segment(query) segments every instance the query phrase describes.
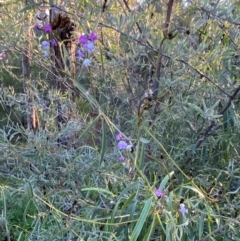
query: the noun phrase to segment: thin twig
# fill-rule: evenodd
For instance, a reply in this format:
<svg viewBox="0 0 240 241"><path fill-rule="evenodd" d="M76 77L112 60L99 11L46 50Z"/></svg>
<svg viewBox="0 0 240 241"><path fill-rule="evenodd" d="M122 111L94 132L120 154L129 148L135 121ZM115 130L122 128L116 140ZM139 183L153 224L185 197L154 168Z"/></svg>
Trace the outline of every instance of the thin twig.
<svg viewBox="0 0 240 241"><path fill-rule="evenodd" d="M227 93L217 84L208 76L201 71L190 64L186 61L181 59L175 59L178 61L183 63L187 65L193 69L199 74L204 77L210 82L214 85L223 93L230 98L231 96Z"/></svg>
<svg viewBox="0 0 240 241"><path fill-rule="evenodd" d="M159 83L161 74L162 58L163 60L162 49L163 44L166 39L170 39L169 36L170 21L171 19L172 11L174 0L169 0L168 5L166 19L163 34L164 32L164 37L161 42L159 48L158 56L156 64L156 68L155 77L153 83L152 92L153 90L153 98L155 98L156 99L158 95ZM155 120L158 113L161 113L157 110L158 108L158 104L156 104L154 108L153 114L151 118L151 124Z"/></svg>
<svg viewBox="0 0 240 241"><path fill-rule="evenodd" d="M127 0L123 0L124 4L128 10L129 13L131 13L131 10L127 2L125 1ZM138 22L136 22L136 25L140 33L142 33L142 30Z"/></svg>
<svg viewBox="0 0 240 241"><path fill-rule="evenodd" d="M130 14L131 10L126 0L123 0L124 3ZM140 33L142 34L143 32L138 22L136 22L136 25ZM148 40L146 42L151 48L152 46Z"/></svg>
<svg viewBox="0 0 240 241"><path fill-rule="evenodd" d="M201 145L206 138L210 135L213 128L214 127L216 126L215 130L217 130L220 126L218 125L217 127L215 121L211 121L211 122L205 130L204 134L198 140L195 146L196 149L201 146ZM218 115L220 115L224 114L231 105L233 100L237 97L239 92L240 92L240 86L237 87L239 88L236 88L233 94L229 97L229 101L228 102L222 110L218 112ZM184 169L187 165L193 158L193 157L191 154L184 162L181 167L181 169Z"/></svg>
<svg viewBox="0 0 240 241"><path fill-rule="evenodd" d="M101 22L97 24L101 27L104 27L112 29L117 32L125 36L126 36L132 40L149 49L150 50L151 50L156 53L158 53L158 50L157 50L150 46L143 43L141 43L143 42L133 37L128 34L121 31L116 28L109 25L105 24Z"/></svg>
<svg viewBox="0 0 240 241"><path fill-rule="evenodd" d="M172 11L174 0L169 0L168 4L167 13L165 25L164 32L164 36L167 37L169 33L170 23L172 12Z"/></svg>

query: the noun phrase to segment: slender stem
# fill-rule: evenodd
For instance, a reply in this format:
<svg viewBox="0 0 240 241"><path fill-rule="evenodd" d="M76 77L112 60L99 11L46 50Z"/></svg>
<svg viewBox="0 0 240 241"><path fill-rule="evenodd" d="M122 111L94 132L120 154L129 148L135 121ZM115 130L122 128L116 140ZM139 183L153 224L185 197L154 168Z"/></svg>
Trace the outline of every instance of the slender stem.
<svg viewBox="0 0 240 241"><path fill-rule="evenodd" d="M226 92L217 84L208 76L201 71L196 68L190 64L186 61L181 59L177 59L177 61L181 62L187 65L193 69L199 74L204 77L210 82L214 85L223 93L230 98L231 96Z"/></svg>
<svg viewBox="0 0 240 241"><path fill-rule="evenodd" d="M210 134L214 126L215 127L216 127L215 130L219 128L221 126L216 126L216 124L214 121L211 121L211 122L205 130L204 134L198 140L196 144L196 148L200 147L203 142ZM220 115L224 114L231 105L233 100L237 97L239 92L240 92L240 86L238 86L235 90L233 94L229 97L229 101L228 102L225 106L221 111L219 111L218 115ZM184 169L187 165L193 158L192 155L185 160L181 167L181 169Z"/></svg>
<svg viewBox="0 0 240 241"><path fill-rule="evenodd" d="M168 5L167 14L165 23L164 34L166 38L169 32L170 24L171 19L172 11L174 0L169 0Z"/></svg>

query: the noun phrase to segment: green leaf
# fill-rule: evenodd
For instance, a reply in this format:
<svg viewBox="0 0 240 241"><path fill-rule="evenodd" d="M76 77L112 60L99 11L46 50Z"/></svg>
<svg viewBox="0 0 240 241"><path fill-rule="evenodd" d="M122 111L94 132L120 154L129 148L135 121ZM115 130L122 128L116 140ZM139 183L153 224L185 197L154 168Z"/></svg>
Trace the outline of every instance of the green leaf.
<svg viewBox="0 0 240 241"><path fill-rule="evenodd" d="M183 186L183 187L191 190L197 193L198 193L201 198L204 198L204 196L202 192L196 188L191 186Z"/></svg>
<svg viewBox="0 0 240 241"><path fill-rule="evenodd" d="M85 129L80 135L78 138L79 141L82 137L83 139L83 137L87 132L88 134L88 132L92 127L93 129L93 127L96 123L100 117L100 115L98 115Z"/></svg>
<svg viewBox="0 0 240 241"><path fill-rule="evenodd" d="M121 212L123 215L123 212L126 208L132 201L135 197L136 195L136 193L133 193L127 200L127 202L126 200L122 208L121 207Z"/></svg>
<svg viewBox="0 0 240 241"><path fill-rule="evenodd" d="M136 224L131 236L130 241L136 241L146 220L150 210L152 203L152 197L148 199L145 204L141 214L139 218L137 223Z"/></svg>
<svg viewBox="0 0 240 241"><path fill-rule="evenodd" d="M22 8L19 12L20 13L27 12L25 11L31 10L42 5L42 3L34 3L36 4L31 4L26 6Z"/></svg>
<svg viewBox="0 0 240 241"><path fill-rule="evenodd" d="M140 141L145 144L151 143L150 142L150 140L144 138L140 138Z"/></svg>
<svg viewBox="0 0 240 241"><path fill-rule="evenodd" d="M236 239L233 239L227 236L224 236L224 241L236 241Z"/></svg>
<svg viewBox="0 0 240 241"><path fill-rule="evenodd" d="M84 188L80 190L83 191L96 191L100 193L105 193L111 195L113 197L117 196L108 190L101 188L89 187L91 188Z"/></svg>
<svg viewBox="0 0 240 241"><path fill-rule="evenodd" d="M234 191L228 192L230 194L236 194L240 189L240 187L238 188Z"/></svg>
<svg viewBox="0 0 240 241"><path fill-rule="evenodd" d="M191 103L186 104L192 109L196 111L202 115L203 116L205 116L205 114L203 110L196 105Z"/></svg>
<svg viewBox="0 0 240 241"><path fill-rule="evenodd" d="M199 239L202 237L203 233L204 226L204 222L206 214L204 213L202 213L199 221L199 226L198 231L199 229Z"/></svg>
<svg viewBox="0 0 240 241"><path fill-rule="evenodd" d="M106 149L106 128L104 118L102 118L102 139L101 154L100 163L101 163L103 162L104 156Z"/></svg>
<svg viewBox="0 0 240 241"><path fill-rule="evenodd" d="M164 190L166 186L167 183L174 173L174 171L171 172L164 177L160 184L159 188L162 190Z"/></svg>
<svg viewBox="0 0 240 241"><path fill-rule="evenodd" d="M169 241L173 241L172 237L173 235L173 231L171 225L166 225L166 240Z"/></svg>
<svg viewBox="0 0 240 241"><path fill-rule="evenodd" d="M151 224L151 225L146 232L146 236L145 234L143 241L147 241L151 240L151 237L155 227L157 223L157 218L155 215L154 218Z"/></svg>
<svg viewBox="0 0 240 241"><path fill-rule="evenodd" d="M216 101L215 103L211 108L213 109L217 107L220 101L221 100Z"/></svg>
<svg viewBox="0 0 240 241"><path fill-rule="evenodd" d="M17 241L21 241L23 239L21 239L23 232L24 231L21 231L17 240Z"/></svg>
<svg viewBox="0 0 240 241"><path fill-rule="evenodd" d="M144 159L145 155L145 145L146 144L142 143L141 152L140 151L139 162L139 169L142 170L143 170L144 163L145 157Z"/></svg>
<svg viewBox="0 0 240 241"><path fill-rule="evenodd" d="M99 110L101 109L97 102L95 100L93 96L85 89L83 85L81 85L78 81L74 80L73 80L75 85L92 106L93 108L97 108ZM71 77L70 75L69 77Z"/></svg>
<svg viewBox="0 0 240 241"><path fill-rule="evenodd" d="M204 112L208 111L207 110L206 104L203 98L202 101Z"/></svg>
<svg viewBox="0 0 240 241"><path fill-rule="evenodd" d="M222 115L214 115L210 116L211 118L216 119L222 117Z"/></svg>
<svg viewBox="0 0 240 241"><path fill-rule="evenodd" d="M100 58L102 70L102 76L104 80L105 78L105 74L104 61L102 48L100 48Z"/></svg>
<svg viewBox="0 0 240 241"><path fill-rule="evenodd" d="M134 219L134 215L135 215L138 203L139 202L135 201L133 203L128 206L127 210L130 215L130 220Z"/></svg>
<svg viewBox="0 0 240 241"><path fill-rule="evenodd" d="M119 204L121 201L123 196L128 195L128 192L133 188L137 187L139 185L139 181L137 181L132 184L128 186L119 194L118 199L118 200L115 205L111 216L111 223L115 221L114 220L115 216L118 211ZM136 195L136 191L134 194Z"/></svg>
<svg viewBox="0 0 240 241"><path fill-rule="evenodd" d="M171 191L168 196L167 206L167 210L171 212L173 209L173 200L174 196L172 191Z"/></svg>

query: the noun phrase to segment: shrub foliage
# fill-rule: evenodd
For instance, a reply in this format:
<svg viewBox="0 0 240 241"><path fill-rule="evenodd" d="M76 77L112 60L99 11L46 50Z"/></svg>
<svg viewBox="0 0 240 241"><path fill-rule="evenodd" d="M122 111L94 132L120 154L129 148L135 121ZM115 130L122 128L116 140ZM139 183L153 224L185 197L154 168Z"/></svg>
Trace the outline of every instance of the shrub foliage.
<svg viewBox="0 0 240 241"><path fill-rule="evenodd" d="M0 241L22 240L110 240L114 241L181 240L240 240L239 200L240 180L239 137L240 123L238 118L240 85L238 79L240 71L238 47L240 18L238 1L169 0L149 1L126 0L114 1L85 0L57 1L39 1L35 0L21 1L7 0L0 4L0 79L1 83L0 134L0 206L1 210L0 225Z"/></svg>

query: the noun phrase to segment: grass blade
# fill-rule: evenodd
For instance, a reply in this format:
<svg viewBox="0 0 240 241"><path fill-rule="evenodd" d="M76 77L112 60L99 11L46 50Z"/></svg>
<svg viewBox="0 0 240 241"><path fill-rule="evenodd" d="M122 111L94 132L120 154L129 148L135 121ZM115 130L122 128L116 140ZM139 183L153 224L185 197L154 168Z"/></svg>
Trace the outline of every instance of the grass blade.
<svg viewBox="0 0 240 241"><path fill-rule="evenodd" d="M101 188L89 187L91 188L84 188L80 190L83 191L96 191L100 193L105 193L111 195L113 197L117 196L108 190Z"/></svg>
<svg viewBox="0 0 240 241"><path fill-rule="evenodd" d="M165 176L161 182L160 187L158 187L162 190L166 189L165 188L167 183L174 173L174 171L171 172Z"/></svg>
<svg viewBox="0 0 240 241"><path fill-rule="evenodd" d="M104 118L100 119L102 120L102 139L101 152L100 165L103 161L106 148L106 127L104 122Z"/></svg>
<svg viewBox="0 0 240 241"><path fill-rule="evenodd" d="M152 197L148 199L145 204L141 214L137 223L136 224L131 236L130 241L136 241L146 220L150 210L152 202Z"/></svg>

